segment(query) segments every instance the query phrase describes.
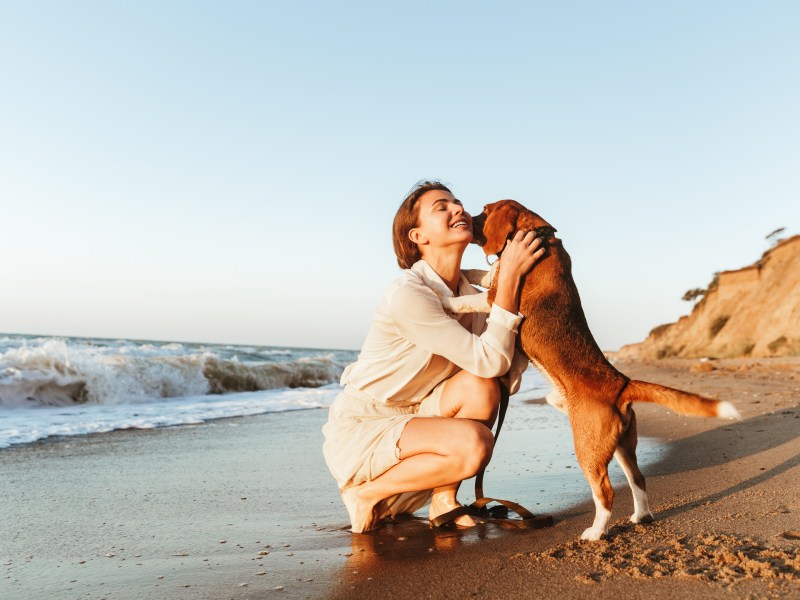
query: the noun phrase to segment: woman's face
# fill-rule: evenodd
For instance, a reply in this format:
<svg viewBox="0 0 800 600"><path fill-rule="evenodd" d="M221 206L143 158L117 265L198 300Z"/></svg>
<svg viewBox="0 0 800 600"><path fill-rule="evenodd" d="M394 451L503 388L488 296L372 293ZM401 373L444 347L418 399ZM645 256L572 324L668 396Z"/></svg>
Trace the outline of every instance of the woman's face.
<svg viewBox="0 0 800 600"><path fill-rule="evenodd" d="M418 201L418 219L419 225L408 233L411 240L421 246L441 247L455 245L461 245L465 246L473 240L472 225L472 218L464 209L461 201L457 199L449 192L441 190L432 190L423 194Z"/></svg>

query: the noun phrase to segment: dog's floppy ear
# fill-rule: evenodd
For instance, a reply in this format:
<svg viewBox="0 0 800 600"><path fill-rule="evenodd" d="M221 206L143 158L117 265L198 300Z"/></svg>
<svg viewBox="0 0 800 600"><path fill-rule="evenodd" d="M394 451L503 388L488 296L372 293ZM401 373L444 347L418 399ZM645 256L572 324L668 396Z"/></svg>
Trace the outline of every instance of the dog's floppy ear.
<svg viewBox="0 0 800 600"><path fill-rule="evenodd" d="M520 212L518 208L510 203L504 203L493 210L487 213L487 217L483 228L483 232L486 242L483 246L483 250L487 256L497 254L502 251L505 246L506 242L513 234L516 230L516 225Z"/></svg>

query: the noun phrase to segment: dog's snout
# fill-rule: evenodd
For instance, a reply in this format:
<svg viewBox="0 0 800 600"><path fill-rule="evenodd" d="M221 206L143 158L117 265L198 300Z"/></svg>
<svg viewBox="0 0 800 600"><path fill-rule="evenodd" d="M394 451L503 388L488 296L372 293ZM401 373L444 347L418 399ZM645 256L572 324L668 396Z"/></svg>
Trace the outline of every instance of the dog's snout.
<svg viewBox="0 0 800 600"><path fill-rule="evenodd" d="M483 212L478 215L472 218L473 228L473 242L481 246L482 246L486 243L486 239L483 232L485 222L487 216L485 212Z"/></svg>

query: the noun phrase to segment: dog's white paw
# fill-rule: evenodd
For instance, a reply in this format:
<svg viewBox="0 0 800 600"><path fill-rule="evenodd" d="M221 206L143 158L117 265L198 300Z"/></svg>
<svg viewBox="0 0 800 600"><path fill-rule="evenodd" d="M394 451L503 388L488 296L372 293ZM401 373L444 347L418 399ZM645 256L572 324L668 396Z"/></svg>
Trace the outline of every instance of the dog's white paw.
<svg viewBox="0 0 800 600"><path fill-rule="evenodd" d="M597 541L601 539L607 532L601 528L591 527L588 528L582 533L581 538L583 540L593 541Z"/></svg>
<svg viewBox="0 0 800 600"><path fill-rule="evenodd" d="M741 415L734 405L726 401L721 401L717 406L717 415L719 418L734 419L741 419Z"/></svg>
<svg viewBox="0 0 800 600"><path fill-rule="evenodd" d="M649 510L640 514L636 512L630 516L630 521L635 524L644 523L652 523L655 519L653 515Z"/></svg>

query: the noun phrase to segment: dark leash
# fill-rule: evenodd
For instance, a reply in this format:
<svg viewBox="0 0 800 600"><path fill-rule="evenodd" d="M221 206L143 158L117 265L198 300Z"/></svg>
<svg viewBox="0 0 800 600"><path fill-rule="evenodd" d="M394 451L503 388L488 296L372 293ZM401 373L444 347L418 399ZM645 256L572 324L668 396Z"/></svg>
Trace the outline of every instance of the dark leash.
<svg viewBox="0 0 800 600"><path fill-rule="evenodd" d="M475 502L468 506L461 506L445 513L431 520L431 526L438 527L444 525L463 515L476 516L494 522L518 528L531 529L537 529L552 526L554 522L552 515L536 515L519 504L512 501L488 497L484 496L483 483L485 467L475 476ZM497 425L494 436L496 445L509 404L509 391L504 385L500 384L501 395L498 412ZM516 513L521 518L509 518L509 511ZM487 506L494 501L498 505L491 507Z"/></svg>

